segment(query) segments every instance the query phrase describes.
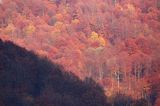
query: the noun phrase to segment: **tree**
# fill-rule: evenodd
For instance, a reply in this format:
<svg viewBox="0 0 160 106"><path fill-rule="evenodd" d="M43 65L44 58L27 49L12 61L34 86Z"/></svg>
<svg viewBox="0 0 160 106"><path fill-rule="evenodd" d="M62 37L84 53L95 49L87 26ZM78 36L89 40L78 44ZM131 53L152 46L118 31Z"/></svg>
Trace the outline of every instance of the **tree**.
<svg viewBox="0 0 160 106"><path fill-rule="evenodd" d="M24 33L27 35L31 35L36 31L36 27L32 24L27 25L24 29Z"/></svg>
<svg viewBox="0 0 160 106"><path fill-rule="evenodd" d="M63 21L64 17L61 13L57 13L55 16L56 20L59 21Z"/></svg>
<svg viewBox="0 0 160 106"><path fill-rule="evenodd" d="M103 37L98 35L98 33L94 32L92 32L90 36L91 41L94 43L94 42L98 42L99 44L99 46L106 46L106 41Z"/></svg>
<svg viewBox="0 0 160 106"><path fill-rule="evenodd" d="M53 15L49 20L48 23L48 25L54 26L57 20Z"/></svg>
<svg viewBox="0 0 160 106"><path fill-rule="evenodd" d="M13 34L16 28L15 27L11 22L10 24L7 24L9 25L5 28L5 32L8 34L11 34L13 37Z"/></svg>

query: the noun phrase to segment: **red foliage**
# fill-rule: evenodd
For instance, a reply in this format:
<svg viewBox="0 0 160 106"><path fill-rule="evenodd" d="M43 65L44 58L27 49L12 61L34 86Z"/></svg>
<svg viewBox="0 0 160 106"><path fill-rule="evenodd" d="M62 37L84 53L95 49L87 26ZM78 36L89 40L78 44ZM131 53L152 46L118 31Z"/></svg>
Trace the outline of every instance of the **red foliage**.
<svg viewBox="0 0 160 106"><path fill-rule="evenodd" d="M159 63L160 37L159 39L160 31L160 11L155 0L117 0L73 0L57 2L46 0L5 0L0 6L0 37L3 39L7 39L13 41L18 44L41 55L45 55L51 59L54 62L60 63L66 69L74 73L81 78L90 77L99 82L112 93L116 93L112 90L115 88L122 92L132 96L143 97L141 94L145 85L141 84L139 85L134 85L143 80L145 84L149 78L147 77L148 73L151 73L156 70L155 74L159 74L159 66L155 65L155 61ZM101 38L101 41L108 43L101 45L100 39L94 42L89 41L93 32L97 33L97 38ZM9 25L14 25L15 29L12 34L5 31ZM155 70L151 70L149 66L156 67ZM123 76L123 81L119 80L120 76Z"/></svg>

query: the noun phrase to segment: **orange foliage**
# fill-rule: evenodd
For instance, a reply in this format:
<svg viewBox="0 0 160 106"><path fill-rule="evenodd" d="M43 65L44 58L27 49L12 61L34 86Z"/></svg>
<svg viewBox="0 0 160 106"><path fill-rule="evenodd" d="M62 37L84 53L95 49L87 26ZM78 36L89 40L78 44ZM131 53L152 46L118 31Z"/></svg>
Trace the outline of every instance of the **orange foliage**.
<svg viewBox="0 0 160 106"><path fill-rule="evenodd" d="M148 78L147 76L152 74L156 75L159 71L160 55L159 57L160 47L160 17L159 19L160 10L156 4L156 0L87 0L72 0L60 2L59 4L53 3L53 0L11 0L4 0L0 0L0 38L11 40L16 43L43 56L47 56L54 62L61 64L66 69L74 73L82 79L88 76L99 82L108 90L105 94L110 95L120 91L133 97L137 94L140 99L143 88L140 81L143 79L143 84L147 84ZM26 35L32 35L30 36L24 36ZM135 84L139 83L139 85Z"/></svg>

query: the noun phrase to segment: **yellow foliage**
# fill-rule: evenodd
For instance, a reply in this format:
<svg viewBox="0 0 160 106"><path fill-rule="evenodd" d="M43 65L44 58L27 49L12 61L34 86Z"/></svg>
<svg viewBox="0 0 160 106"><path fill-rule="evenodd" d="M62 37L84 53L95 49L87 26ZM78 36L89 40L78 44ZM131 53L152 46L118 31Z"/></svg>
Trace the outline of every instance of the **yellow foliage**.
<svg viewBox="0 0 160 106"><path fill-rule="evenodd" d="M55 30L61 31L65 29L65 24L64 26L63 22L58 22L60 21L56 22L54 26L55 28Z"/></svg>
<svg viewBox="0 0 160 106"><path fill-rule="evenodd" d="M12 23L10 24L5 28L5 32L8 33L13 33L15 31L15 27Z"/></svg>
<svg viewBox="0 0 160 106"><path fill-rule="evenodd" d="M75 24L79 24L81 22L77 19L75 19L71 21L73 22L71 23Z"/></svg>
<svg viewBox="0 0 160 106"><path fill-rule="evenodd" d="M98 35L96 32L92 32L90 38L93 42L99 42L100 46L105 46L106 45L106 41L103 37Z"/></svg>
<svg viewBox="0 0 160 106"><path fill-rule="evenodd" d="M24 30L25 34L30 35L34 33L36 29L34 25L32 24L28 25L27 28L26 26Z"/></svg>
<svg viewBox="0 0 160 106"><path fill-rule="evenodd" d="M110 97L111 96L113 95L113 91L107 89L106 91L105 89L105 94Z"/></svg>
<svg viewBox="0 0 160 106"><path fill-rule="evenodd" d="M97 40L99 35L95 32L92 32L91 35L90 39L91 38L93 40Z"/></svg>
<svg viewBox="0 0 160 106"><path fill-rule="evenodd" d="M106 42L104 38L103 37L99 37L99 41L101 46L105 46L106 44Z"/></svg>
<svg viewBox="0 0 160 106"><path fill-rule="evenodd" d="M127 7L130 12L135 12L135 7L131 4L127 4Z"/></svg>

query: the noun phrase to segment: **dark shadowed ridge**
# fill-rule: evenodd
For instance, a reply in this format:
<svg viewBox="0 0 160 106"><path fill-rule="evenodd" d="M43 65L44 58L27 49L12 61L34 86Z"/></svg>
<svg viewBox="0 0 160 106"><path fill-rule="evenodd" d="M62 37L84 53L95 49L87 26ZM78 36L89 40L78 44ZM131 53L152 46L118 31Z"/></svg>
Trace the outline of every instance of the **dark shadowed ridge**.
<svg viewBox="0 0 160 106"><path fill-rule="evenodd" d="M0 106L106 106L108 105L106 101L107 100L105 96L102 88L96 84L93 80L89 78L84 81L79 80L76 76L71 73L68 73L64 72L62 68L56 64L51 63L50 61L44 58L41 58L23 48L17 46L11 42L7 41L6 42L0 41Z"/></svg>
<svg viewBox="0 0 160 106"><path fill-rule="evenodd" d="M102 88L95 82L91 78L87 78L83 81L79 80L74 74L65 72L60 66L49 61L48 59L37 56L32 52L27 51L27 50L16 45L8 41L4 42L0 40L0 106L152 106L145 100L141 100L135 101L128 97L124 95L119 94L115 95L112 99L107 99Z"/></svg>

